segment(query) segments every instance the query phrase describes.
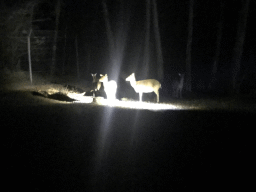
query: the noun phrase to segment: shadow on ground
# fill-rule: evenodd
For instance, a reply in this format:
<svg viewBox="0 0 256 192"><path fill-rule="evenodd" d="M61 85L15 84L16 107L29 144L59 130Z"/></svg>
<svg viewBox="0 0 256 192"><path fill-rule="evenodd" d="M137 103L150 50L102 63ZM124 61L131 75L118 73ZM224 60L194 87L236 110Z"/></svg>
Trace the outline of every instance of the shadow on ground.
<svg viewBox="0 0 256 192"><path fill-rule="evenodd" d="M246 112L212 111L181 110L156 112L144 110L137 110L113 108L86 104L57 104L44 106L2 106L1 111L1 118L0 122L4 137L2 141L4 149L3 167L4 181L10 192L18 187L31 191L162 191L166 190L179 191L187 190L192 191L218 190L229 191L236 189L246 189L252 165L249 160L252 156L252 125L255 121L255 113Z"/></svg>

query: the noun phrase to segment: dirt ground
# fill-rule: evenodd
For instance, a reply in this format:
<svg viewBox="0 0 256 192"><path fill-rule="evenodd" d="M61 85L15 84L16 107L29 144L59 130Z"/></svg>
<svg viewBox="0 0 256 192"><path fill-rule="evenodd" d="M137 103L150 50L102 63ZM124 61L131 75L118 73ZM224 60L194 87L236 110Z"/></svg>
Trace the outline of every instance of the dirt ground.
<svg viewBox="0 0 256 192"><path fill-rule="evenodd" d="M11 105L15 106L26 105L46 105L66 102L70 103L76 101L75 96L77 95L84 96L89 99L93 95L90 91L91 82L82 80L78 81L73 77L68 76L66 77L50 79L48 77L40 75L35 75L33 78L33 83L31 84L28 72L13 72L5 71L1 73L0 99L1 105ZM227 110L231 111L234 110L255 111L256 107L256 95L243 95L232 97L207 96L194 93L190 94L190 96L181 99L173 98L170 93L164 91L164 95L162 94L160 89L160 103L173 104L183 109L216 110ZM104 90L101 90L101 97L106 97L104 94ZM134 94L138 99L138 94ZM73 93L74 97L70 98ZM117 98L120 100L123 98Z"/></svg>
<svg viewBox="0 0 256 192"><path fill-rule="evenodd" d="M212 98L200 97L177 99L170 98L166 95L162 95L162 102L175 105L178 109L151 111L104 106L96 103L77 103L67 95L92 98L90 95L82 95L85 87L69 80L68 85L60 81L42 83L42 80L31 86L29 81L25 83L7 82L5 88L0 90L0 123L3 135L3 172L5 189L12 191L23 188L29 191L93 191L97 192L116 191L172 191L216 191L220 189L227 191L238 190L242 191L247 190L252 165L249 161L253 153L252 125L255 121L255 104L252 99L230 98Z"/></svg>
<svg viewBox="0 0 256 192"><path fill-rule="evenodd" d="M76 98L70 98L67 93L72 93L75 95L83 94L80 92L75 92L71 90L67 90L63 85L57 84L49 84L45 85L28 86L24 88L11 90L0 90L0 99L1 105L24 106L35 105L48 105L62 103L71 103L77 101ZM163 96L163 103L160 99L160 103L172 104L181 108L181 109L210 110L217 110L240 111L250 111L252 112L256 110L256 101L254 97L250 97L246 96L238 98L239 97L220 97L212 98L214 97L190 98L177 99L175 98L168 98L165 96ZM92 98L91 92L89 95L84 94L84 98ZM96 104L95 102L90 104Z"/></svg>

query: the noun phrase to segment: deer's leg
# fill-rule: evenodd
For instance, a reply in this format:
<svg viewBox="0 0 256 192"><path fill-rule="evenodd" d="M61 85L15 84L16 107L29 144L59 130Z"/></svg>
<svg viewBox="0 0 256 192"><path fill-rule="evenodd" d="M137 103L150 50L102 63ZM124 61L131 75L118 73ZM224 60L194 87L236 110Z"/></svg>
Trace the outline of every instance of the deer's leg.
<svg viewBox="0 0 256 192"><path fill-rule="evenodd" d="M142 100L142 94L144 93L140 92L139 95L140 99L140 103Z"/></svg>
<svg viewBox="0 0 256 192"><path fill-rule="evenodd" d="M156 95L156 99L154 101L156 100L158 104L159 100L159 91L154 91L154 92Z"/></svg>

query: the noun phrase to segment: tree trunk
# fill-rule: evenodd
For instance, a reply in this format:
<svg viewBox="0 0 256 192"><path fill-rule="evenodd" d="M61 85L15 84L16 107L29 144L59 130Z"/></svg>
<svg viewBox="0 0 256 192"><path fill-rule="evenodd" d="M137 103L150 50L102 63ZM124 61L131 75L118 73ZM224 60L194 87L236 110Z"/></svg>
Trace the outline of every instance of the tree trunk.
<svg viewBox="0 0 256 192"><path fill-rule="evenodd" d="M186 90L190 92L191 92L191 50L192 42L193 26L193 8L194 0L190 0L189 10L189 14L188 29L188 38L186 54Z"/></svg>
<svg viewBox="0 0 256 192"><path fill-rule="evenodd" d="M56 15L56 25L54 37L53 48L52 62L51 69L51 77L53 77L54 73L55 75L56 67L56 53L57 45L58 29L59 24L60 8L60 0L57 1L56 11L55 9Z"/></svg>
<svg viewBox="0 0 256 192"><path fill-rule="evenodd" d="M32 70L31 55L30 40L31 32L32 34L32 29L30 29L27 39L28 43L27 41L28 45L28 56L29 66L30 78L31 86L32 84Z"/></svg>
<svg viewBox="0 0 256 192"><path fill-rule="evenodd" d="M150 47L149 47L150 31L150 0L146 0L146 30L145 39L144 56L144 65L143 69L144 67L143 73L144 71L143 77L146 76L146 78L149 74L148 75L149 67L149 53Z"/></svg>
<svg viewBox="0 0 256 192"><path fill-rule="evenodd" d="M89 74L90 74L91 66L91 50L89 47L87 50L86 65L86 75Z"/></svg>
<svg viewBox="0 0 256 192"><path fill-rule="evenodd" d="M77 36L76 37L75 42L76 52L76 56L77 70L77 79L80 79L79 66L79 60L78 49Z"/></svg>
<svg viewBox="0 0 256 192"><path fill-rule="evenodd" d="M65 28L64 44L64 55L62 67L62 75L66 74L65 73L65 69L66 55L66 40L67 36L66 38L67 34L67 24Z"/></svg>
<svg viewBox="0 0 256 192"><path fill-rule="evenodd" d="M245 36L247 19L249 8L250 0L245 0L247 1L241 1L243 2L242 9L239 16L239 21L238 25L236 41L234 49L233 64L234 64L232 72L232 92L238 94L240 91L240 86L241 82L239 82L240 65L242 55Z"/></svg>
<svg viewBox="0 0 256 192"><path fill-rule="evenodd" d="M157 59L157 67L158 65L157 72L158 80L160 80L160 81L164 79L164 75L163 60L161 44L161 40L160 36L158 20L157 7L156 0L153 0L153 15L154 27L156 42Z"/></svg>
<svg viewBox="0 0 256 192"><path fill-rule="evenodd" d="M220 48L222 36L223 24L224 5L224 3L222 0L221 5L220 19L218 23L218 24L217 28L218 27L216 43L216 47L214 59L213 64L212 72L211 76L211 80L209 84L208 89L211 90L213 85L216 81L216 75L218 68L219 58L220 52Z"/></svg>
<svg viewBox="0 0 256 192"><path fill-rule="evenodd" d="M109 49L111 66L110 66L106 69L108 70L110 74L109 76L113 79L117 80L117 78L119 71L119 63L118 57L120 56L116 53L118 52L115 39L114 38L113 32L111 29L110 21L109 16L109 15L106 2L104 0L102 1L103 7L104 16L106 26L108 42L109 44Z"/></svg>
<svg viewBox="0 0 256 192"><path fill-rule="evenodd" d="M102 1L103 7L104 16L107 32L107 36L110 48L110 58L114 59L112 57L114 54L115 47L115 43L112 30L111 29L110 21L109 19L109 15L106 3L104 0Z"/></svg>
<svg viewBox="0 0 256 192"><path fill-rule="evenodd" d="M85 60L86 65L85 63L86 69L86 74L85 72L86 75L91 73L90 72L91 68L90 70L91 67L90 64L91 66L90 61L90 49L88 48L89 49L85 49L87 50L86 53L86 60L85 58L86 62Z"/></svg>

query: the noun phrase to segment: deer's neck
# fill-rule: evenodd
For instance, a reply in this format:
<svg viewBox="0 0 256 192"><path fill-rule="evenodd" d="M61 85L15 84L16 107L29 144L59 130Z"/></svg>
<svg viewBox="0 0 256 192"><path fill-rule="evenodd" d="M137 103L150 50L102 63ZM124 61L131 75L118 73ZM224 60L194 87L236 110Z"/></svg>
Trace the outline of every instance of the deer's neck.
<svg viewBox="0 0 256 192"><path fill-rule="evenodd" d="M136 80L135 79L131 81L130 82L131 86L134 88L136 88Z"/></svg>
<svg viewBox="0 0 256 192"><path fill-rule="evenodd" d="M106 87L107 86L109 82L108 83L108 79L105 79L103 82L104 87Z"/></svg>

